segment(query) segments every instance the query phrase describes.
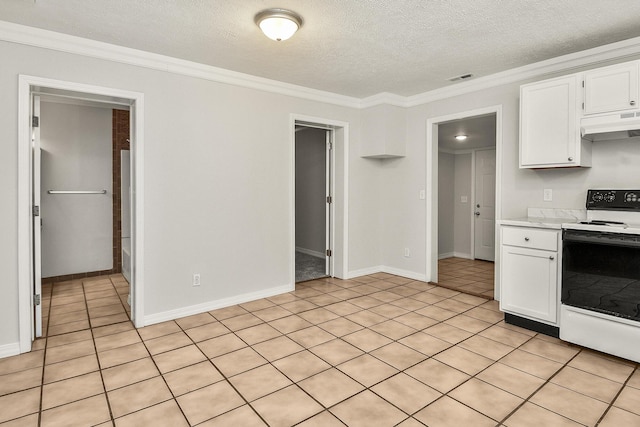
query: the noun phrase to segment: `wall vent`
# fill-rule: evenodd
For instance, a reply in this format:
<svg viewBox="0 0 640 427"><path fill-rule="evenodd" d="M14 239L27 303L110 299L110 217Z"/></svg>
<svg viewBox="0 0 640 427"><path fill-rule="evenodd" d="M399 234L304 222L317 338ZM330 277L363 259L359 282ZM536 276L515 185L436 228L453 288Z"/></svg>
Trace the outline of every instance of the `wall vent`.
<svg viewBox="0 0 640 427"><path fill-rule="evenodd" d="M469 79L473 77L473 74L469 73L467 74L465 74L449 78L448 80L452 82Z"/></svg>

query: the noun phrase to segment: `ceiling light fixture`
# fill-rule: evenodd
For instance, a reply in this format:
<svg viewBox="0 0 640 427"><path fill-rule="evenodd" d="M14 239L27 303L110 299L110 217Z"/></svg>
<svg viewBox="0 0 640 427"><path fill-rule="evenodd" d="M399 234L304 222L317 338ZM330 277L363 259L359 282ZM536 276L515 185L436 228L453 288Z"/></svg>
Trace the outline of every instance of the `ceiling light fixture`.
<svg viewBox="0 0 640 427"><path fill-rule="evenodd" d="M456 134L455 139L459 141L463 141L467 139L467 135L459 134L461 135L457 135Z"/></svg>
<svg viewBox="0 0 640 427"><path fill-rule="evenodd" d="M302 18L294 12L284 9L275 8L271 9L267 9L260 12L255 16L255 22L261 29L266 36L275 41L281 41L289 39L302 25Z"/></svg>

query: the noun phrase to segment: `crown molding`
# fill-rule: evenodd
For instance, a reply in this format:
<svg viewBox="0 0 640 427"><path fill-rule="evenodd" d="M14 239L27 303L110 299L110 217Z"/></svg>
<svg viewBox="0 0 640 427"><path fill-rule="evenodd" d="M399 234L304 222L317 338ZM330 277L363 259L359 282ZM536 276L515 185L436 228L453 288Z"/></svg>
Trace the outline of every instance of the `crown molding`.
<svg viewBox="0 0 640 427"><path fill-rule="evenodd" d="M407 97L385 92L370 96L362 99L292 84L162 55L13 23L0 20L0 40L131 65L253 89L351 108L362 109L385 104L406 108L413 107L448 98L533 78L543 78L551 74L563 72L570 73L586 67L593 67L640 58L640 37L630 39L546 60Z"/></svg>

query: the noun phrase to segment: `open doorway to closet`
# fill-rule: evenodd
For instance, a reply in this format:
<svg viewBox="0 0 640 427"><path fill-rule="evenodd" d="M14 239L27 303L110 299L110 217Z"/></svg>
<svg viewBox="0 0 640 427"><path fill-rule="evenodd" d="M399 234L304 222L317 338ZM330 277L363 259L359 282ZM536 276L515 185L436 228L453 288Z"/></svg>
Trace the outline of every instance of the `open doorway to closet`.
<svg viewBox="0 0 640 427"><path fill-rule="evenodd" d="M428 120L428 167L432 167L427 186L431 195L431 203L427 210L427 227L430 238L427 263L429 280L443 286L474 295L492 299L498 294L495 284L495 265L496 241L495 222L499 209L498 160L502 142L498 133L501 108L486 109Z"/></svg>
<svg viewBox="0 0 640 427"><path fill-rule="evenodd" d="M332 208L333 134L332 129L317 125L303 124L296 124L295 130L295 283L331 276L332 236Z"/></svg>

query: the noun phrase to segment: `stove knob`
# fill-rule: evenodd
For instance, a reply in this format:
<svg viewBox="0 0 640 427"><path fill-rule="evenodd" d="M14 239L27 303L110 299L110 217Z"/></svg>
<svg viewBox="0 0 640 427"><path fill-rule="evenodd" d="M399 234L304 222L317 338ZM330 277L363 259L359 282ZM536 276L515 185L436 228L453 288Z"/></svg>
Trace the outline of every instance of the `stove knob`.
<svg viewBox="0 0 640 427"><path fill-rule="evenodd" d="M602 193L601 193L598 192L593 194L592 199L593 201L598 202L602 201L604 197Z"/></svg>
<svg viewBox="0 0 640 427"><path fill-rule="evenodd" d="M604 199L606 202L610 203L614 201L615 199L615 195L613 192L609 192L605 194Z"/></svg>

